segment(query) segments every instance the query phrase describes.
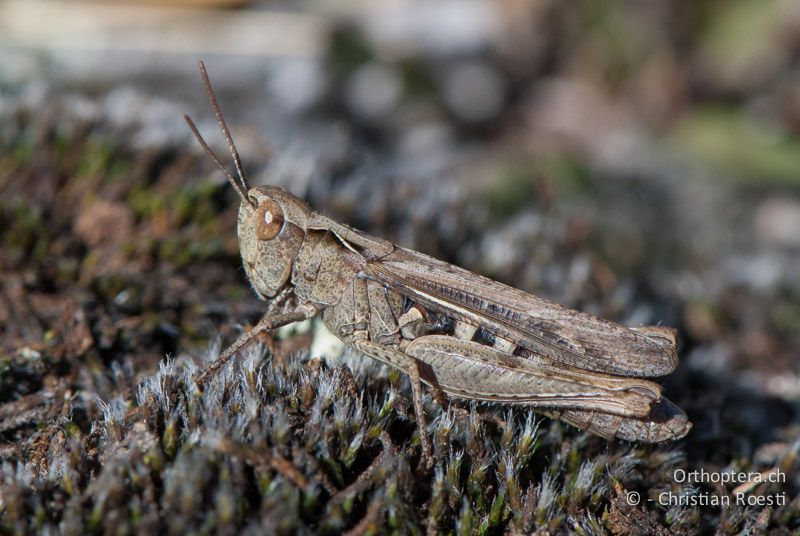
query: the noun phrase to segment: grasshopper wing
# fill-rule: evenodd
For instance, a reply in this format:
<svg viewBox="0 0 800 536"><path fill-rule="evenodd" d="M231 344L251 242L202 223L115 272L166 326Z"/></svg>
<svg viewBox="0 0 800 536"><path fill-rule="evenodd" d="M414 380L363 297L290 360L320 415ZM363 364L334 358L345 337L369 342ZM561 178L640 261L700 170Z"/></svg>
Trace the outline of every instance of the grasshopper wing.
<svg viewBox="0 0 800 536"><path fill-rule="evenodd" d="M368 263L364 269L367 276L380 281L400 293L432 309L476 325L531 351L549 361L592 371L636 377L650 377L663 375L673 371L677 363L675 342L666 331L651 330L645 334L604 319L560 306L549 301L417 252L396 247L392 252Z"/></svg>

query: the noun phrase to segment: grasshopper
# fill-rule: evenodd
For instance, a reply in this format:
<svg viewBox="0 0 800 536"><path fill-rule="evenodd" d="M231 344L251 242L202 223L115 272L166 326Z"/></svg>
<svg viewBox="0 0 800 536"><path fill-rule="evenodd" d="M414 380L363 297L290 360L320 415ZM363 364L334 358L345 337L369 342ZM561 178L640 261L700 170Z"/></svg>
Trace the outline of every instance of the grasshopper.
<svg viewBox="0 0 800 536"><path fill-rule="evenodd" d="M258 298L271 301L267 311L251 332L243 335L198 377L200 385L257 334L319 315L330 332L362 353L409 375L425 466L433 461L422 402L422 383L427 384L442 405L450 398L523 405L611 440L615 437L640 442L657 442L684 437L692 426L684 412L662 395L661 385L644 379L668 374L677 366L676 331L656 326L629 328L610 321L570 309L423 254L393 244L327 218L284 189L273 186L251 187L204 66L200 61L201 78L233 160L237 175L236 179L206 143L189 116L184 117L201 146L226 177L241 199L238 215L238 238L245 272Z"/></svg>

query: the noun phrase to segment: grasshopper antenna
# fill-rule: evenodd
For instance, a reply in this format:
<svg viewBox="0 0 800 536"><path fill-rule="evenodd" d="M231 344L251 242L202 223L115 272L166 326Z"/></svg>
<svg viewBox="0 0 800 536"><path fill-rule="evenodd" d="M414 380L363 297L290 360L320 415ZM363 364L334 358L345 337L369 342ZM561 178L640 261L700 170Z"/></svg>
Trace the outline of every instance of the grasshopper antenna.
<svg viewBox="0 0 800 536"><path fill-rule="evenodd" d="M205 152L214 162L232 185L244 202L254 205L247 195L250 185L242 165L241 160L219 106L204 64L201 60L199 66L202 80L216 117L221 128L238 175L239 181L229 172L219 158L207 144L194 123L188 115L184 114L184 118L193 134Z"/></svg>

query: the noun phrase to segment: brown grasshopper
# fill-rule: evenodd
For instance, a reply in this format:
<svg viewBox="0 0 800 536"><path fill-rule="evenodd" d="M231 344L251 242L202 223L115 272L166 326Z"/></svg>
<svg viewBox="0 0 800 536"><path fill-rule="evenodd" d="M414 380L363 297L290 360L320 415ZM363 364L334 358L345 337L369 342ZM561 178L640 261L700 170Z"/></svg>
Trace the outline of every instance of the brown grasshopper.
<svg viewBox="0 0 800 536"><path fill-rule="evenodd" d="M430 386L436 399L444 405L448 397L523 405L609 439L616 437L634 441L657 442L684 437L692 426L681 409L662 396L660 385L640 378L666 375L677 366L675 330L659 327L630 328L568 308L362 232L329 219L286 190L272 186L251 187L213 91L203 62L199 63L202 79L237 170L238 182L208 146L189 117L184 117L201 146L224 174L241 198L237 222L242 261L251 286L261 299L272 300L267 312L250 333L241 336L197 380L201 383L255 335L320 314L330 332L364 354L398 369L410 376L414 407L421 439L423 464L429 465L432 459L422 402L422 382Z"/></svg>

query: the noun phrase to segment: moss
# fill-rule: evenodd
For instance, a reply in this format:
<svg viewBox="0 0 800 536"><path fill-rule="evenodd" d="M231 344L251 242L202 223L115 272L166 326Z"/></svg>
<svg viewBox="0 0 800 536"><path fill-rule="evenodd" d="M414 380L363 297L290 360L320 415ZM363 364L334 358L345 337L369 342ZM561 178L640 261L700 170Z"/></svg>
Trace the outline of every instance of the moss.
<svg viewBox="0 0 800 536"><path fill-rule="evenodd" d="M47 235L47 229L42 212L39 207L33 206L18 198L11 205L8 210L9 215L4 218L8 225L2 230L3 247L7 256L7 262L11 265L16 265L29 258L41 261L46 256L48 244Z"/></svg>
<svg viewBox="0 0 800 536"><path fill-rule="evenodd" d="M114 161L116 153L119 149L117 144L110 139L106 138L101 141L90 142L80 153L80 158L78 161L75 173L78 177L97 176L106 176L110 166Z"/></svg>
<svg viewBox="0 0 800 536"><path fill-rule="evenodd" d="M25 138L21 138L12 147L12 158L13 166L17 169L25 168L30 162L32 158L36 153L36 146L34 142Z"/></svg>
<svg viewBox="0 0 800 536"><path fill-rule="evenodd" d="M694 109L677 122L670 136L675 147L684 154L707 163L722 172L717 175L748 184L797 186L800 166L800 141L777 127L762 123L748 116L739 109L719 106L707 106Z"/></svg>
<svg viewBox="0 0 800 536"><path fill-rule="evenodd" d="M501 170L485 194L486 204L488 208L490 221L495 223L505 221L525 207L530 205L535 196L535 179L530 170L521 165L519 166L510 166Z"/></svg>
<svg viewBox="0 0 800 536"><path fill-rule="evenodd" d="M340 76L345 76L353 72L360 66L368 62L374 56L369 46L356 32L342 30L334 33L331 40L329 51L329 64L335 75Z"/></svg>
<svg viewBox="0 0 800 536"><path fill-rule="evenodd" d="M773 36L780 30L782 24L780 2L773 0L734 0L726 3L725 9L716 10L713 17L709 17L701 35L700 49L706 57L706 61L730 76L747 71L759 63L765 61L765 56L775 54L772 43Z"/></svg>
<svg viewBox="0 0 800 536"><path fill-rule="evenodd" d="M114 273L108 273L96 277L93 281L93 285L97 293L108 301L112 301L123 291L128 287L128 282L122 274Z"/></svg>
<svg viewBox="0 0 800 536"><path fill-rule="evenodd" d="M775 325L781 335L788 338L797 337L800 332L800 303L797 299L793 299L789 296L790 299L775 304L772 309L772 313Z"/></svg>
<svg viewBox="0 0 800 536"><path fill-rule="evenodd" d="M72 156L76 145L75 141L71 133L63 132L58 132L55 137L53 144L53 148L56 159L60 162L64 162L68 158Z"/></svg>
<svg viewBox="0 0 800 536"><path fill-rule="evenodd" d="M599 178L589 169L585 163L575 158L565 155L560 156L556 155L545 158L542 163L543 174L552 180L559 194L559 198L568 198L572 196L581 198L590 197L597 192Z"/></svg>

